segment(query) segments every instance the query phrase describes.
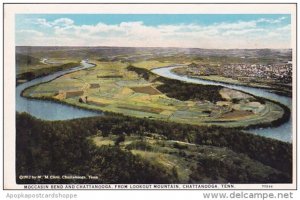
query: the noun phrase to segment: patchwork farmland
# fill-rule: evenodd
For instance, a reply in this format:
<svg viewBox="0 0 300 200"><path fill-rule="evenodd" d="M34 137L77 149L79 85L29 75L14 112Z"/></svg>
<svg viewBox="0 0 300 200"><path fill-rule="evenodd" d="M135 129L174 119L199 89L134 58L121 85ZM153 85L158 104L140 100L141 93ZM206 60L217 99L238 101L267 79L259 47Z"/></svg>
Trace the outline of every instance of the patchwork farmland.
<svg viewBox="0 0 300 200"><path fill-rule="evenodd" d="M238 127L256 124L263 122L268 123L280 118L283 114L282 108L278 105L271 102L261 103L253 96L237 91L225 88L218 90L221 100L215 102L194 99L183 100L171 97L172 95L176 95L176 90L165 94L160 90L161 86L168 84L152 73L148 70L154 67L153 64L162 65L161 63L150 61L133 63L133 66L140 66L138 67L132 67L128 71L128 64L120 62L101 62L96 60L92 60L96 65L95 67L79 71L65 75L45 84L41 84L27 90L24 94L33 97L46 97L55 99L66 103L85 108L103 111L114 112L136 117L149 118L168 121L198 125L218 125L230 127ZM133 70L131 69L138 69L138 73ZM145 77L145 72L150 74Z"/></svg>

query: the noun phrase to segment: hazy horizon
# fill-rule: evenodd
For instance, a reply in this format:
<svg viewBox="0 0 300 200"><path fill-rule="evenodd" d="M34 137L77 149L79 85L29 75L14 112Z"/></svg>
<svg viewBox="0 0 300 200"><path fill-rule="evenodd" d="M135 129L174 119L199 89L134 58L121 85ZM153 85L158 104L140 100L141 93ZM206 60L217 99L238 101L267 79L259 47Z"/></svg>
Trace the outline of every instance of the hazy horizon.
<svg viewBox="0 0 300 200"><path fill-rule="evenodd" d="M42 45L44 46L39 45L33 46L35 45L17 45L14 47L68 47L89 48L160 48L169 49L167 48L174 49L196 49L213 50L292 50L292 48L240 48L222 49L206 48L190 47L154 47L156 46L151 47L139 46L141 47L125 46L75 46L77 45L71 46L48 46Z"/></svg>

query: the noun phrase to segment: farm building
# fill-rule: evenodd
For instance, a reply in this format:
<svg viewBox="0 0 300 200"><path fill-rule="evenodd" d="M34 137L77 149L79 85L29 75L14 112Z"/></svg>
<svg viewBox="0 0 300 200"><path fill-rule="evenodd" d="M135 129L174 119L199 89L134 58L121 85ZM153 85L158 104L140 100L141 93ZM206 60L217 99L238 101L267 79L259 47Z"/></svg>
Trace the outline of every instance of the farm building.
<svg viewBox="0 0 300 200"><path fill-rule="evenodd" d="M91 83L90 86L90 88L99 88L101 86L97 83Z"/></svg>
<svg viewBox="0 0 300 200"><path fill-rule="evenodd" d="M63 98L64 98L64 99L73 97L80 96L84 94L84 91L82 90L70 90L68 91L59 91L59 95Z"/></svg>
<svg viewBox="0 0 300 200"><path fill-rule="evenodd" d="M226 101L219 101L215 104L218 106L228 106L232 105L232 102Z"/></svg>
<svg viewBox="0 0 300 200"><path fill-rule="evenodd" d="M87 99L88 97L87 96L83 97L81 97L83 96L79 97L79 102L82 103L87 103Z"/></svg>
<svg viewBox="0 0 300 200"><path fill-rule="evenodd" d="M160 91L155 88L154 88L150 86L142 86L138 87L131 87L130 89L137 93L142 93L152 95L156 95L161 94Z"/></svg>

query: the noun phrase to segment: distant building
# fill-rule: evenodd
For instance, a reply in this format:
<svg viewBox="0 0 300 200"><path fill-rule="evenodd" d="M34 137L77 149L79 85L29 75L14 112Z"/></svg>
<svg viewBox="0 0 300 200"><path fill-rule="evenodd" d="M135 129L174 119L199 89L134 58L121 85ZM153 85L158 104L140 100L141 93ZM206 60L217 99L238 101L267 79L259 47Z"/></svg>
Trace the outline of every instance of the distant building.
<svg viewBox="0 0 300 200"><path fill-rule="evenodd" d="M101 86L97 83L91 83L90 86L90 88L99 88Z"/></svg>
<svg viewBox="0 0 300 200"><path fill-rule="evenodd" d="M74 97L83 95L84 93L84 91L82 90L71 90L67 91L59 91L59 95L63 98L65 99Z"/></svg>

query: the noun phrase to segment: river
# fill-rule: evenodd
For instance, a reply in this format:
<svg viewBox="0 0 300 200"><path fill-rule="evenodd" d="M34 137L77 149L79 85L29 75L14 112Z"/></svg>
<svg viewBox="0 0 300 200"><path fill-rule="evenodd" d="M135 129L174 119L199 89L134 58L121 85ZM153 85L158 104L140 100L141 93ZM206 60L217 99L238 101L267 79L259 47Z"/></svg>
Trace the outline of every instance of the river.
<svg viewBox="0 0 300 200"><path fill-rule="evenodd" d="M45 100L33 99L29 99L21 96L22 91L27 88L38 84L50 81L58 77L68 73L88 68L95 65L82 61L80 66L70 69L62 71L56 72L52 74L42 77L34 79L25 83L21 84L16 87L16 111L21 112L26 112L38 118L45 120L66 120L70 119L87 117L98 116L102 113L87 110L65 104L61 104L56 102Z"/></svg>
<svg viewBox="0 0 300 200"><path fill-rule="evenodd" d="M82 61L81 66L76 67L71 69L57 72L43 77L37 78L31 81L21 84L16 87L16 111L21 112L26 112L38 118L45 120L65 120L78 118L98 116L103 114L100 112L92 111L79 108L68 105L46 100L33 99L29 99L21 96L22 91L27 88L38 84L50 81L58 77L68 73L88 68L95 65L85 62L87 61ZM251 87L234 85L198 79L199 78L192 78L185 76L181 76L174 73L171 70L179 66L168 66L170 67L158 68L151 71L163 77L170 78L192 83L208 85L217 85L242 91L258 96L273 100L281 103L292 109L292 99L288 97L283 96L272 93L264 89L253 88ZM280 140L288 142L292 142L292 121L290 117L290 120L278 127L254 129L248 130L247 131L255 134Z"/></svg>
<svg viewBox="0 0 300 200"><path fill-rule="evenodd" d="M282 104L285 105L292 110L292 98L287 97L276 94L268 91L269 90L264 89L235 85L229 84L216 82L197 78L193 78L186 76L178 75L170 70L181 66L175 65L177 66L172 66L161 68L157 68L152 70L152 72L164 77L183 81L191 83L207 85L216 85L225 87L242 91L261 97L268 99L273 100ZM289 121L277 127L262 128L254 129L247 130L247 132L251 132L251 133L279 140L288 142L292 142L292 116Z"/></svg>

